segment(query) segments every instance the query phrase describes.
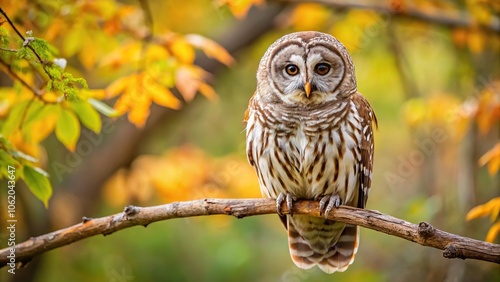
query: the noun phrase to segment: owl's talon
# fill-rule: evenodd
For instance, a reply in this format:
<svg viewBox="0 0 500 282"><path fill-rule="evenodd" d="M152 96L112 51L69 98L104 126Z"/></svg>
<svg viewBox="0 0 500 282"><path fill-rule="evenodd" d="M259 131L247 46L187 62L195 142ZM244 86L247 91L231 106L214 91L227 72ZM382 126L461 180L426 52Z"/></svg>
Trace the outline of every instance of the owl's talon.
<svg viewBox="0 0 500 282"><path fill-rule="evenodd" d="M293 212L292 208L293 204L293 201L297 200L292 194L288 193L280 193L277 198L276 200L276 204L277 212L279 216L284 216L281 211L281 206L284 201L286 201L287 207L291 216L293 216Z"/></svg>
<svg viewBox="0 0 500 282"><path fill-rule="evenodd" d="M333 207L337 208L341 205L342 201L342 200L338 194L333 194L329 195L326 195L321 198L319 205L319 210L320 214L324 213L325 218L328 218L328 216Z"/></svg>

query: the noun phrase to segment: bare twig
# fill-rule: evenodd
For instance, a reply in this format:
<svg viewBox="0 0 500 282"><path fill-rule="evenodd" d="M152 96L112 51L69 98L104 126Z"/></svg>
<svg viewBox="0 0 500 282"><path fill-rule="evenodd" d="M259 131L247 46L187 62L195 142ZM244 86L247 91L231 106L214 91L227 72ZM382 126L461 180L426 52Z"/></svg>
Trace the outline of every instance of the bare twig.
<svg viewBox="0 0 500 282"><path fill-rule="evenodd" d="M9 64L0 58L0 64L4 67L5 71L5 72L12 80L20 82L20 83L34 93L34 95L40 98L41 98L42 93L43 92L30 85L23 79L17 75L18 74L14 72Z"/></svg>
<svg viewBox="0 0 500 282"><path fill-rule="evenodd" d="M13 49L12 49L0 47L0 51L11 52L11 53L15 53L19 50Z"/></svg>
<svg viewBox="0 0 500 282"><path fill-rule="evenodd" d="M46 104L57 104L57 102L49 101L45 100L43 97L43 91L38 89L33 86L29 84L15 72L14 72L9 64L0 58L0 65L4 66L5 72L13 81L17 81L21 83L21 84L32 92L37 99ZM32 103L31 101L30 104Z"/></svg>
<svg viewBox="0 0 500 282"><path fill-rule="evenodd" d="M15 246L15 260L19 268L35 257L47 251L99 234L108 235L119 230L138 225L146 226L154 222L169 219L222 214L234 216L238 218L255 215L272 214L276 213L275 199L205 199L183 202L177 202L158 206L146 207L127 206L122 213L100 218L91 219L84 217L81 223L74 225L70 227L32 238ZM377 211L360 209L346 206L342 206L331 212L328 218L337 221L354 224L408 240L423 245L443 250L443 256L447 258L476 259L500 264L500 245L485 242L449 233L433 228L430 224L423 222L418 225L381 213ZM293 210L294 214L306 214L320 217L318 201L299 201L294 203ZM12 253L9 248L0 250L0 268L10 263L8 255ZM281 210L285 213L290 213L284 204Z"/></svg>
<svg viewBox="0 0 500 282"><path fill-rule="evenodd" d="M13 29L23 41L25 40L24 36L21 33L15 26L13 23L1 7L0 8L0 12L4 17L5 19Z"/></svg>
<svg viewBox="0 0 500 282"><path fill-rule="evenodd" d="M14 30L19 37L24 41L23 45L26 45L35 55L42 66L42 68L49 78L49 79L53 80L53 78L51 74L47 71L46 66L49 62L43 60L33 47L31 46L29 41L26 40L26 39L16 27L2 8L0 6L0 12Z"/></svg>
<svg viewBox="0 0 500 282"><path fill-rule="evenodd" d="M468 28L476 25L485 30L497 33L500 33L500 20L497 18L493 18L489 24L481 24L474 22L473 18L466 12L452 13L448 13L444 11L436 12L428 12L417 9L413 7L408 7L404 9L394 9L390 7L389 1L359 1L336 0L312 0L307 2L319 3L336 8L347 9L351 9L370 10L396 17L409 18L420 21L444 26L453 28L458 27ZM280 0L275 2L292 3L299 3L299 0Z"/></svg>

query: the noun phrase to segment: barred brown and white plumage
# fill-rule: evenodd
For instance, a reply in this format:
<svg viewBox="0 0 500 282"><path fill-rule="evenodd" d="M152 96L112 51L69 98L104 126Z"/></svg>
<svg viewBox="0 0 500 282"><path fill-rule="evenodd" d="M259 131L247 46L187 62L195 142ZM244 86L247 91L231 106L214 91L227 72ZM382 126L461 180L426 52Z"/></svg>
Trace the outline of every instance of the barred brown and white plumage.
<svg viewBox="0 0 500 282"><path fill-rule="evenodd" d="M326 272L344 271L352 263L359 244L359 227L326 219L302 215L281 215L280 206L284 200L290 206L295 199L320 200L320 210L328 214L330 210L340 204L365 208L372 177L373 151L373 133L372 124L376 124L375 114L367 101L357 90L353 63L344 46L331 35L317 32L299 32L284 36L271 45L261 60L257 74L257 89L245 114L248 160L257 173L262 194L277 200L277 209L288 231L291 258L298 267L307 269L317 265Z"/></svg>

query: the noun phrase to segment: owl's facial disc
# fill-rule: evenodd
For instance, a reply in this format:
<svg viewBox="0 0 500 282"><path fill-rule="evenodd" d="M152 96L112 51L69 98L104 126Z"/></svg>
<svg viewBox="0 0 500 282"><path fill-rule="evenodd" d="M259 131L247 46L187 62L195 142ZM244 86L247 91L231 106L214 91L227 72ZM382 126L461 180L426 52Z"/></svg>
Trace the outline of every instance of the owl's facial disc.
<svg viewBox="0 0 500 282"><path fill-rule="evenodd" d="M345 64L341 56L336 50L332 50L331 46L315 43L308 44L300 42L292 42L274 51L270 57L273 58L268 65L269 75L265 78L269 84L273 87L278 95L279 99L288 104L299 104L306 105L317 104L337 99L339 92L339 86L344 78L345 70Z"/></svg>

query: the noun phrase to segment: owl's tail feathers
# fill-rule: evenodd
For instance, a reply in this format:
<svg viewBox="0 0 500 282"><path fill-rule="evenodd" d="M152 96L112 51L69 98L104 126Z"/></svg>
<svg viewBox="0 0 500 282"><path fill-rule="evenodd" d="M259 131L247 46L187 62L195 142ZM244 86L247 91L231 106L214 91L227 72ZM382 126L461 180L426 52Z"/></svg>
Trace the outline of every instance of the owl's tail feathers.
<svg viewBox="0 0 500 282"><path fill-rule="evenodd" d="M331 246L326 252L320 253L312 249L308 241L307 241L297 232L292 224L288 225L289 241L289 246L291 257L297 267L305 269L309 269L316 265L323 271L326 273L343 272L352 264L359 245L359 227L354 225L346 225L337 242Z"/></svg>

